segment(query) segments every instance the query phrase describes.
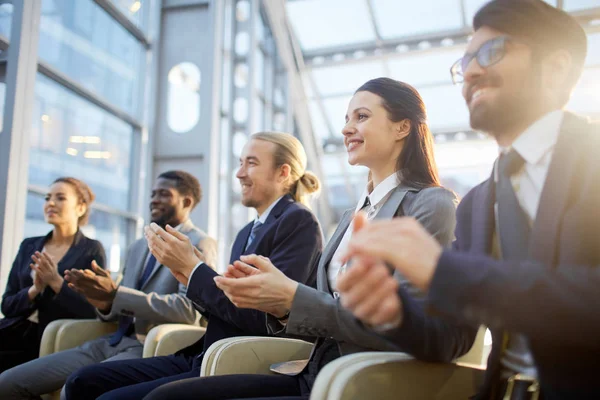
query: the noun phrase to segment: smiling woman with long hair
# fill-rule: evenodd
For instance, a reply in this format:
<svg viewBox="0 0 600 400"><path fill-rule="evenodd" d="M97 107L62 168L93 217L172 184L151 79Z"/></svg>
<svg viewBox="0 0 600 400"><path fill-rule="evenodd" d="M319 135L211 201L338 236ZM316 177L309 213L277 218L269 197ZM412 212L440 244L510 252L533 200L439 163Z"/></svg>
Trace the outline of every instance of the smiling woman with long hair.
<svg viewBox="0 0 600 400"><path fill-rule="evenodd" d="M269 333L318 337L311 359L273 368L277 375L230 375L188 379L163 385L151 392L145 399L193 399L308 398L317 373L327 363L343 355L363 351L385 351L400 350L429 361L448 361L468 351L476 334L473 330L459 328L428 316L415 296L416 291L399 276L400 292L404 305L402 317L392 326L369 327L364 325L340 304L336 290L337 277L347 266L340 261L353 232L352 219L356 211L363 210L369 219L377 219L410 216L421 222L443 246L450 244L455 224L456 196L451 192L441 187L433 157L432 136L426 122L426 109L418 92L408 84L387 78L379 78L367 82L356 91L349 104L342 132L350 165L362 165L369 168L369 180L355 208L346 212L318 262L317 289L289 279L264 257L246 256L229 268L225 275L215 278L216 283L237 307L255 309L265 312ZM114 398L108 392L102 399Z"/></svg>
<svg viewBox="0 0 600 400"><path fill-rule="evenodd" d="M101 267L105 267L105 252L100 242L90 239L83 235L79 228L87 223L94 194L84 182L74 178L64 177L54 180L46 196L43 210L46 222L54 227L46 236L26 238L22 243L11 270L1 306L4 317L0 322L0 372L38 357L42 333L47 324L54 320L64 318L95 318L94 308L80 295L69 289L62 276L64 271L72 268L89 269L93 260Z"/></svg>

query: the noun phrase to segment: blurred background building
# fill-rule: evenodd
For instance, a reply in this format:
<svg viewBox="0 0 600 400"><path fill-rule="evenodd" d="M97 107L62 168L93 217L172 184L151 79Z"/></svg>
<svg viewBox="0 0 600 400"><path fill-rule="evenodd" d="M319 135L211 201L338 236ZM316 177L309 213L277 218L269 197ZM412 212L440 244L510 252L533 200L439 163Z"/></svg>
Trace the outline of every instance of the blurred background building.
<svg viewBox="0 0 600 400"><path fill-rule="evenodd" d="M5 279L22 238L48 232L41 210L48 184L58 176L70 175L85 180L98 195L86 233L103 241L113 272L122 266L125 248L139 235L148 215L149 192L155 176L167 169L185 169L199 178L205 197L193 214L194 222L219 239L222 269L235 233L255 215L239 203L239 185L235 177L239 154L250 133L262 130L288 131L300 138L308 153L310 169L323 179L324 191L314 206L328 233L344 210L354 205L367 180L364 168L348 166L341 131L348 102L354 90L369 79L384 75L413 84L424 97L436 143L436 156L444 184L462 195L487 176L498 151L493 141L469 128L467 110L458 87L451 84L449 66L461 56L469 39L471 18L484 0L29 0L0 0L0 288L4 289ZM570 110L600 118L600 0L555 0L548 3L563 8L577 17L589 34L589 55L583 76L569 105Z"/></svg>

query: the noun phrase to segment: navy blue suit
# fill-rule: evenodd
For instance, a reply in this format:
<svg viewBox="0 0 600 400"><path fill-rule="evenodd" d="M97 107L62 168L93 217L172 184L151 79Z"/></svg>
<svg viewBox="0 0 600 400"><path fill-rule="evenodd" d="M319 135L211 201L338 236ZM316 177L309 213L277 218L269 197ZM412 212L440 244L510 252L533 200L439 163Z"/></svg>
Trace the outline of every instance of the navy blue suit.
<svg viewBox="0 0 600 400"><path fill-rule="evenodd" d="M268 335L265 313L248 309L237 309L215 284L213 278L217 273L203 263L193 274L186 294L209 321L205 335L196 343L171 356L110 362L84 368L71 375L66 385L67 399L94 399L103 393L114 390L102 397L111 398L141 398L155 388L170 381L199 376L199 370L203 352L216 341L227 337L255 335ZM248 248L244 249L253 224L249 224L238 233L233 245L230 262L238 260L241 255L253 253L267 257L283 272L289 277L297 281L314 286L316 274L316 261L321 255L323 240L320 225L312 212L286 195L272 209L267 219Z"/></svg>
<svg viewBox="0 0 600 400"><path fill-rule="evenodd" d="M462 200L457 212L456 240L453 251L445 251L439 261L429 293L429 304L442 314L463 321L490 326L493 336L493 347L489 358L485 383L477 398L490 399L498 381L505 332L517 332L526 335L537 367L544 399L600 398L600 386L597 382L600 366L598 359L600 355L600 242L597 237L600 226L600 159L597 154L600 147L600 126L566 112L542 193L530 240L529 259L521 262L498 261L490 257L495 224L493 210L495 186L492 177L475 188Z"/></svg>
<svg viewBox="0 0 600 400"><path fill-rule="evenodd" d="M31 256L37 251L41 252L45 244L51 236L51 232L45 236L27 238L22 242L10 272L7 285L3 295L1 308L5 318L0 320L0 349L1 369L35 358L39 352L39 345L44 328L51 322L57 319L72 318L96 318L95 309L84 297L70 289L65 282L57 295L49 286L31 302L27 291L33 284L30 265L32 261ZM74 268L83 269L91 269L91 263L94 259L100 266L105 267L105 252L100 242L88 238L78 231L72 245L57 266L59 274L62 276L65 270ZM28 321L28 317L37 309L39 324L34 324ZM11 362L7 364L9 358L13 358L18 363ZM24 351L29 354L25 357Z"/></svg>

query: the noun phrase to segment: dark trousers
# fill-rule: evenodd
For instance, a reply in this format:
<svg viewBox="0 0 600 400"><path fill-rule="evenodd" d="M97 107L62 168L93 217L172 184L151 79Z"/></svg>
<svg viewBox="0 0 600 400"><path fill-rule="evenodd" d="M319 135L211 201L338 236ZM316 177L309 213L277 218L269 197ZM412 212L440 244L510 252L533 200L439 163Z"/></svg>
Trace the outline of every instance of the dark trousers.
<svg viewBox="0 0 600 400"><path fill-rule="evenodd" d="M32 360L39 356L40 339L39 334L38 324L32 322L28 320L24 320L18 322L13 325L0 329L0 373L16 366Z"/></svg>
<svg viewBox="0 0 600 400"><path fill-rule="evenodd" d="M192 370L193 358L182 355L169 355L171 356L156 357L141 359L134 359L101 363L82 368L71 374L65 385L65 392L67 400L106 399L141 399L157 387L173 381L199 376L199 368Z"/></svg>
<svg viewBox="0 0 600 400"><path fill-rule="evenodd" d="M309 399L309 393L303 393L301 379L295 376L277 375L243 375L228 375L192 378L166 384L159 387L142 399L147 400L226 400L241 399L252 400L281 399L292 400Z"/></svg>

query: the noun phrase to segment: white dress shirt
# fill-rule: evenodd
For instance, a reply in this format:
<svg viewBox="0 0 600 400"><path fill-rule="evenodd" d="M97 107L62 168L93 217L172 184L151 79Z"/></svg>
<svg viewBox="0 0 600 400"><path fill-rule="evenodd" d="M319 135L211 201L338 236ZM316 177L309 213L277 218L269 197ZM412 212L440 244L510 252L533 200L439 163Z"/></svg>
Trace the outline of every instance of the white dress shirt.
<svg viewBox="0 0 600 400"><path fill-rule="evenodd" d="M510 148L502 148L501 152L506 153L512 148L524 159L525 163L521 169L511 176L511 182L517 198L531 225L535 220L542 191L560 131L563 118L563 110L556 110L545 115L530 126L515 140ZM528 347L527 340L524 336L518 333L510 334L509 345L501 360L504 370L502 376L506 378L516 372L528 375L537 378L537 372L532 355ZM494 177L497 183L498 178L497 163L496 161ZM496 230L498 230L498 222L496 217ZM500 237L497 231L496 238Z"/></svg>
<svg viewBox="0 0 600 400"><path fill-rule="evenodd" d="M259 215L255 218L254 223L257 221L261 222L263 224L265 223L268 217L275 206L284 196L282 196L270 204L268 208L260 215ZM188 284L188 288L191 281L193 275L196 270L203 262L199 262L193 269L188 279Z"/></svg>
<svg viewBox="0 0 600 400"><path fill-rule="evenodd" d="M371 181L368 183L360 197L354 212L361 211L367 197L369 198L370 204L367 210L367 218L370 220L376 216L379 211L391 194L391 193L399 184L398 176L396 172L386 178L369 193L369 189L372 185ZM332 291L336 290L337 277L342 266L339 260L345 252L352 236L353 226L353 222L351 222L346 231L333 255L327 271L329 284Z"/></svg>

